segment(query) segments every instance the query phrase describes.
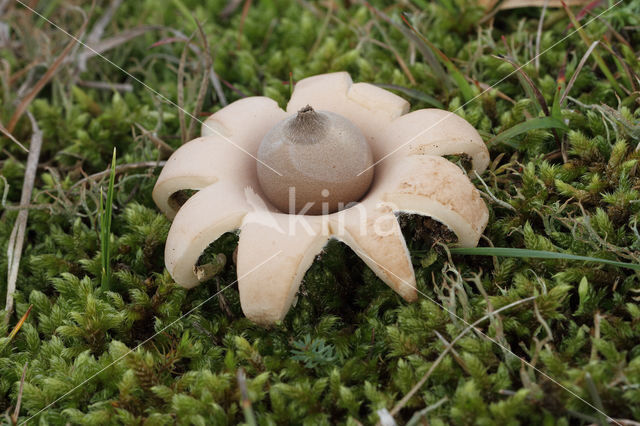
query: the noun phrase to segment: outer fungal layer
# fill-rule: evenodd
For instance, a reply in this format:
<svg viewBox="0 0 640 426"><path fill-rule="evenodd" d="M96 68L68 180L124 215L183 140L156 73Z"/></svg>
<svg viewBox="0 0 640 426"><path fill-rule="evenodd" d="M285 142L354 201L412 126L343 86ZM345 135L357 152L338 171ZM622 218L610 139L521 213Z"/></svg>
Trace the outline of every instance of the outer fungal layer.
<svg viewBox="0 0 640 426"><path fill-rule="evenodd" d="M370 186L373 177L372 158L371 150L365 137L359 129L343 116L327 111L315 111L311 106L307 105L295 114L278 123L266 134L259 147L257 167L259 184L266 197L281 211L286 213L323 214L332 213L360 199Z"/></svg>
<svg viewBox="0 0 640 426"><path fill-rule="evenodd" d="M428 109L407 113L410 105L400 97L370 84L353 82L346 72L310 77L297 83L286 111L280 110L274 101L263 97L245 98L226 107L210 117L203 126L202 137L186 144L174 153L162 171L153 193L157 205L170 218L175 217L166 243L165 260L168 270L178 284L191 288L199 283L192 269L207 246L225 232L240 228L237 268L241 304L245 315L259 324L270 324L283 318L287 313L305 272L330 238L336 238L348 244L381 279L408 301L416 300L415 278L407 248L395 216L398 211L428 216L444 224L456 234L459 244L467 247L476 245L487 223L488 211L478 192L461 169L440 156L452 154L467 154L471 159L473 168L480 174L490 161L487 148L475 129L459 116L442 110ZM307 105L344 116L364 133L372 151L375 170L372 186L356 206L332 214L316 216L283 214L270 203L258 183L256 157L261 140L271 128ZM176 212L177 205L169 202L171 195L183 189L201 189Z"/></svg>

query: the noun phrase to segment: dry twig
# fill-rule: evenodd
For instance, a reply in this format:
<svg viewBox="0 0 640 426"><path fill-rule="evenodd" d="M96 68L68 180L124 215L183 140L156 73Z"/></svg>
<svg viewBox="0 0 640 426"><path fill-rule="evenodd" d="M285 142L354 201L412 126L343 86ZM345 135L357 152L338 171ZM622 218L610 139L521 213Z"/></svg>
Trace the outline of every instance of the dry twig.
<svg viewBox="0 0 640 426"><path fill-rule="evenodd" d="M75 82L79 86L102 90L118 91L125 92L133 92L133 86L128 83L117 83L97 81L89 81L79 80Z"/></svg>
<svg viewBox="0 0 640 426"><path fill-rule="evenodd" d="M152 30L166 30L167 28L155 25L157 26L141 26L124 31L112 37L107 38L92 45L86 45L86 49L78 55L77 60L79 64L85 63L90 58L104 54L104 53L121 45ZM69 61L74 60L70 58Z"/></svg>
<svg viewBox="0 0 640 426"><path fill-rule="evenodd" d="M82 36L85 31L89 18L86 17L76 37L72 37L71 41L66 46L62 52L45 73L29 91L19 103L9 121L7 128L8 132L12 133L22 115L38 93L39 93L55 74L67 57L76 43ZM88 15L91 15L95 3L92 3L91 9Z"/></svg>
<svg viewBox="0 0 640 426"><path fill-rule="evenodd" d="M135 123L136 127L142 132L141 136L149 138L149 139L158 149L161 159L165 159L169 157L174 151L174 149L160 138L155 131L148 130L138 123Z"/></svg>
<svg viewBox="0 0 640 426"><path fill-rule="evenodd" d="M7 291L5 309L5 325L9 321L13 308L14 301L13 294L16 289L16 283L25 235L28 216L28 209L21 209L19 213L11 233L7 250L7 261L8 265L7 284ZM30 202L36 176L42 142L42 133L31 113L27 113L32 125L32 134L20 201L20 205L28 205Z"/></svg>
<svg viewBox="0 0 640 426"><path fill-rule="evenodd" d="M84 54L90 50L88 46L92 46L96 44L101 40L107 25L110 23L113 17L123 0L112 0L107 9L100 18L94 25L87 37L86 46L83 52ZM78 59L78 67L80 71L86 71L86 63L88 58L89 57L83 54Z"/></svg>
<svg viewBox="0 0 640 426"><path fill-rule="evenodd" d="M120 165L115 168L115 174L120 174L132 170L142 168L148 168L163 167L166 163L166 161L146 161L148 162L143 162L124 164ZM107 176L111 173L111 168L108 168L107 170L90 175L80 180L74 184L71 188L72 189L82 185L87 182L101 179Z"/></svg>
<svg viewBox="0 0 640 426"><path fill-rule="evenodd" d="M11 416L11 420L13 425L17 425L20 411L24 385L28 363L27 361L23 367L23 371L22 373L17 397L16 406L12 415Z"/></svg>

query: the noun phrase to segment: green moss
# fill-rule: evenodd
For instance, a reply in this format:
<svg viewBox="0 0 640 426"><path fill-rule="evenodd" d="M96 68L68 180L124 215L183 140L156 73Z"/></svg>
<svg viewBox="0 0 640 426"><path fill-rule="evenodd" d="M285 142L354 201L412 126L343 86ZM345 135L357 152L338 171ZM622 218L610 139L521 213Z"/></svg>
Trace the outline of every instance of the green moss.
<svg viewBox="0 0 640 426"><path fill-rule="evenodd" d="M448 344L471 322L509 304L536 294L536 303L519 304L478 326L512 353L471 331L436 366L426 382L395 417L398 423L426 421L430 424L574 424L599 422L599 414L576 396L618 419L640 419L640 318L638 273L607 265L557 260L446 256L451 236L434 222L408 216L400 217L416 272L420 301L409 305L382 283L346 245L332 241L306 273L296 304L283 321L267 330L242 317L233 258L238 235L229 233L210 246L200 264L223 252L227 263L215 279L188 291L176 286L164 267L163 250L170 223L158 212L150 196L158 169L137 169L117 176L111 244L112 291L100 292L99 189L105 181L78 181L106 169L116 146L119 164L155 161L161 156L151 139L139 136L139 124L176 149L181 141L177 111L106 61L92 58L80 80L132 84L132 92L120 93L73 85L74 65L67 63L29 106L45 136L17 285L15 312L0 330L0 410L14 412L23 368L27 362L19 421L30 419L46 424L236 424L245 421L236 373L243 368L251 407L259 424L366 424L378 422L377 409L391 409L429 371ZM410 13L412 24L474 82L498 86L468 104L452 76L442 76L401 31L358 2L334 2L329 14L324 3L273 0L251 3L244 17L241 6L227 17L220 17L227 0L124 1L104 34L109 38L143 25L165 25L190 36L198 19L207 35L216 72L229 102L250 95L266 95L285 105L290 93L289 83L317 73L348 70L354 80L398 85L429 95L476 126L486 140L543 113L538 101L513 73L513 66L491 55L507 55L519 65L531 61L540 8L506 10L476 27L484 12L470 0L371 3L401 26L401 12ZM473 183L502 202L486 197L491 216L482 245L556 251L638 263L640 107L624 69L615 77L630 94L619 97L591 58L580 72L559 114L571 131L532 130L516 136L518 150L504 144L492 146L492 167ZM177 103L177 62L184 46L170 31L151 29L105 53L108 58L169 99ZM567 33L568 18L562 9L548 9L541 37L539 68L532 61L523 68L549 105L554 101L563 65L568 82L587 48L576 34L556 45ZM628 0L602 16L617 33L598 23L585 28L593 40L604 36L635 74L639 74L637 55L640 2ZM55 57L69 39L16 6L7 19L13 38L26 46L48 38ZM0 140L0 191L6 193L6 207L19 204L26 155L4 136ZM194 110L201 73L195 55L190 55L185 78L185 109ZM15 72L28 65L39 51L5 47L0 52ZM22 80L2 83L0 117L7 124ZM0 210L0 249L5 254L17 211ZM79 28L79 17L54 7L48 16L66 29ZM209 86L202 109L211 113L221 108L219 95ZM13 134L21 141L29 141L29 122L23 118ZM13 339L5 337L31 305L29 317ZM611 70L618 70L613 55L597 47ZM1 256L0 276L7 276L7 257ZM20 29L30 22L39 39ZM405 63L404 70L393 52L373 39L393 48ZM411 98L415 109L431 105ZM41 76L46 65L34 68L34 77ZM450 158L464 167L465 156Z"/></svg>

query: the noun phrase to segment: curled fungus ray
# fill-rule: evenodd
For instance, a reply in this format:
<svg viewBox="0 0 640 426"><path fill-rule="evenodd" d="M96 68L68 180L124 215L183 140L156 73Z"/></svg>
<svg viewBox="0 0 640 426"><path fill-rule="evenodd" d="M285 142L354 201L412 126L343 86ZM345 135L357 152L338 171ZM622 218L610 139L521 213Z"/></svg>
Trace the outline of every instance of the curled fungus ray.
<svg viewBox="0 0 640 426"><path fill-rule="evenodd" d="M165 248L165 261L168 271L179 285L190 288L200 284L193 269L207 246L228 231L240 230L237 258L237 272L241 305L245 315L256 323L268 325L284 318L294 299L305 273L330 238L335 238L349 245L373 271L377 276L407 301L416 301L415 277L407 247L395 215L400 212L427 216L443 224L456 234L460 247L475 247L488 221L488 210L478 191L460 168L442 156L465 153L471 160L473 169L480 174L489 164L489 153L480 135L468 122L453 113L437 109L425 109L409 112L409 104L399 96L368 83L353 83L347 72L311 76L298 82L285 111L279 108L276 102L266 97L250 97L236 101L212 115L204 123L201 137L185 144L170 157L163 169L153 190L153 199L166 216L173 220ZM344 116L362 132L371 149L373 174L372 183L362 198L333 213L310 215L286 213L272 205L259 184L256 155L263 138L278 123L308 106ZM175 195L186 190L198 191L181 206ZM279 255L266 262L278 250Z"/></svg>

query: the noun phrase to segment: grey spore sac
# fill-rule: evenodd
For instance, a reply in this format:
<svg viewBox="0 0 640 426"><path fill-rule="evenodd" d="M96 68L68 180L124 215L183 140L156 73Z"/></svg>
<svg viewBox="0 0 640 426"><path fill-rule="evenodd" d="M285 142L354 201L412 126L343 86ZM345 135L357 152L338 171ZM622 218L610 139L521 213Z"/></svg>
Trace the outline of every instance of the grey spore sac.
<svg viewBox="0 0 640 426"><path fill-rule="evenodd" d="M264 137L258 150L257 173L262 189L269 200L280 210L287 213L321 214L336 212L340 207L359 200L367 191L373 179L373 159L371 150L365 137L355 125L343 116L329 111L317 111L308 105L296 114L283 120L274 126ZM367 172L357 175L367 168ZM272 171L277 170L282 176Z"/></svg>

